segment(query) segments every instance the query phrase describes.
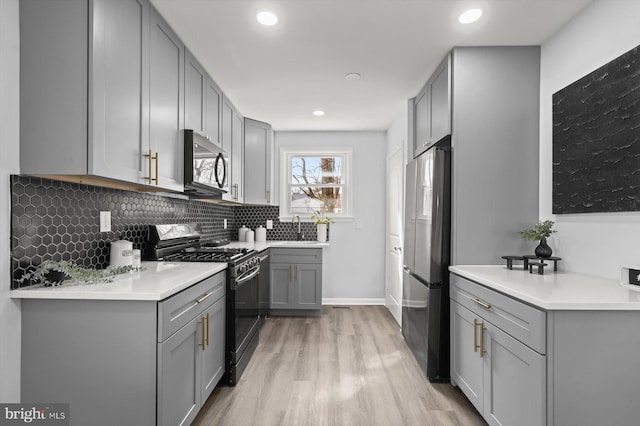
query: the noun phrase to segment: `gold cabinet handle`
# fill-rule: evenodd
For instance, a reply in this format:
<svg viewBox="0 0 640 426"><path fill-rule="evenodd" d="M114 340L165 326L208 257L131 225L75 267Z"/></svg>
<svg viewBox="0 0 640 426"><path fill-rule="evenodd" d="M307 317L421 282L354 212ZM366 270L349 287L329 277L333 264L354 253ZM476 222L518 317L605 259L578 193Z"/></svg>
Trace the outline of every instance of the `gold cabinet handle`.
<svg viewBox="0 0 640 426"><path fill-rule="evenodd" d="M202 302L212 295L212 293L210 292L208 293L205 294L205 295L198 299L196 299L196 303L200 303Z"/></svg>
<svg viewBox="0 0 640 426"><path fill-rule="evenodd" d="M472 301L481 306L487 309L491 309L492 306L491 305L476 298L475 299L471 299Z"/></svg>
<svg viewBox="0 0 640 426"><path fill-rule="evenodd" d="M156 174L155 181L156 185L160 184L159 183L159 154L156 150L155 161Z"/></svg>
<svg viewBox="0 0 640 426"><path fill-rule="evenodd" d="M151 185L153 181L155 181L157 186L158 182L158 152L154 157L151 150L149 150L147 154L143 155L148 158L148 176L144 178L147 179L149 184ZM155 158L156 166L156 177L154 178L152 177L152 173L153 161Z"/></svg>
<svg viewBox="0 0 640 426"><path fill-rule="evenodd" d="M210 345L209 344L209 314L206 314L203 320L204 321L203 326L206 324L206 333L203 333L203 340L206 346Z"/></svg>
<svg viewBox="0 0 640 426"><path fill-rule="evenodd" d="M267 190L266 193L266 201L268 205L270 202L270 190Z"/></svg>
<svg viewBox="0 0 640 426"><path fill-rule="evenodd" d="M486 352L484 349L484 332L485 328L483 322L479 321L474 318L474 352L478 352L478 348L479 349L481 359ZM478 326L480 328L479 343L478 340Z"/></svg>
<svg viewBox="0 0 640 426"><path fill-rule="evenodd" d="M238 184L234 184L233 186L235 195L233 196L234 200L238 200L239 198L239 192L238 194L239 189L239 185Z"/></svg>
<svg viewBox="0 0 640 426"><path fill-rule="evenodd" d="M201 324L202 342L197 344L202 348L203 352L204 351L206 346L205 329L205 319L204 317L199 321L197 321Z"/></svg>
<svg viewBox="0 0 640 426"><path fill-rule="evenodd" d="M479 343L478 345L477 326L482 324L479 322L478 322L474 317L474 322L473 326L474 332L474 352L477 352L480 347Z"/></svg>
<svg viewBox="0 0 640 426"><path fill-rule="evenodd" d="M424 141L422 146L424 147L428 145L428 141Z"/></svg>

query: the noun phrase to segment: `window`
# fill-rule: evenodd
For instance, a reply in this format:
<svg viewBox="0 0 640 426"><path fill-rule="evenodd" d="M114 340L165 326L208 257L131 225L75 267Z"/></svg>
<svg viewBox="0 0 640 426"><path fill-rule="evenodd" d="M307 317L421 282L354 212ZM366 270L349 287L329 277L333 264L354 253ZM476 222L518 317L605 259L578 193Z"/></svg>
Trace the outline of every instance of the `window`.
<svg viewBox="0 0 640 426"><path fill-rule="evenodd" d="M310 218L314 211L324 212L332 218L350 217L349 175L351 163L351 149L313 150L288 149L284 148L281 151L281 166L280 217L289 217L298 215L302 218Z"/></svg>

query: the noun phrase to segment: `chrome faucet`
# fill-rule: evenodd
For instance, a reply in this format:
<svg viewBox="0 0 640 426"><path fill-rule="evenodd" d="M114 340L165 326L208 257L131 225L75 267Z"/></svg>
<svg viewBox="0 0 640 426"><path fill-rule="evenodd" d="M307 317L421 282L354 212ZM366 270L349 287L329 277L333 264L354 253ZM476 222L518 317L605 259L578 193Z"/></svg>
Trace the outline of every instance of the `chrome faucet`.
<svg viewBox="0 0 640 426"><path fill-rule="evenodd" d="M301 220L299 215L295 215L292 219L292 224L294 224L297 218L298 227L297 228L297 233L296 237L298 241L302 240L304 236L302 235L301 228Z"/></svg>

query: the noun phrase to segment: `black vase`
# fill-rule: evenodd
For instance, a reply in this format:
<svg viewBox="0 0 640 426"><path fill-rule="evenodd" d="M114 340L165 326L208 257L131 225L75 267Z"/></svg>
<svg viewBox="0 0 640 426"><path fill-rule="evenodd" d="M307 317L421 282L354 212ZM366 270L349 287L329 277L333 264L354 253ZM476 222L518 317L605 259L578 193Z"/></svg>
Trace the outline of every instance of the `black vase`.
<svg viewBox="0 0 640 426"><path fill-rule="evenodd" d="M544 239L541 239L539 244L535 249L535 255L540 258L547 258L551 257L552 253L552 251L551 247L547 244L546 239L547 238L542 238Z"/></svg>

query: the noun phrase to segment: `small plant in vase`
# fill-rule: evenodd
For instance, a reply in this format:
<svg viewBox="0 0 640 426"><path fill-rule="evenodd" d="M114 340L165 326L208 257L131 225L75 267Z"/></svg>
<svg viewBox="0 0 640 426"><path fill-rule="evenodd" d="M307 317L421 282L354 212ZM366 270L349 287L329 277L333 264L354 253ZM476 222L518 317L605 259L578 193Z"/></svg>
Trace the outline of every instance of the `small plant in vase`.
<svg viewBox="0 0 640 426"><path fill-rule="evenodd" d="M549 258L552 254L552 249L547 243L546 239L558 231L552 230L554 222L550 220L546 220L543 222L540 221L531 228L520 231L519 234L523 239L534 242L539 241L539 245L535 249L535 255L540 258Z"/></svg>
<svg viewBox="0 0 640 426"><path fill-rule="evenodd" d="M334 221L330 218L325 216L324 213L313 209L314 213L311 217L312 220L315 220L317 227L317 242L326 242L327 234L328 224Z"/></svg>

